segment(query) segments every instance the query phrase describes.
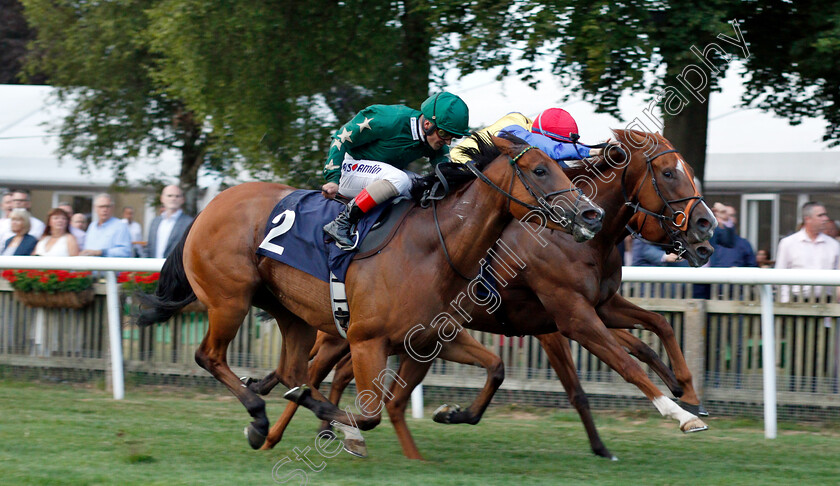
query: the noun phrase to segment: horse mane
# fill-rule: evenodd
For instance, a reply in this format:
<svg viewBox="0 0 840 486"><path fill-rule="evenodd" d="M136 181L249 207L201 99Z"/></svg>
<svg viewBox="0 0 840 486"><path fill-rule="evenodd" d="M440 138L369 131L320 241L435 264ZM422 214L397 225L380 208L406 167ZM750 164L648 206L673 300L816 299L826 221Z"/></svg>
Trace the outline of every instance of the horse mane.
<svg viewBox="0 0 840 486"><path fill-rule="evenodd" d="M479 171L483 172L489 164L502 154L501 150L493 143L490 135L475 132L469 137L477 143L474 147L466 147L462 144L452 149L468 157ZM462 163L441 163L437 167L449 185L451 192L477 177ZM410 191L412 199L419 202L424 192L432 187L439 179L437 173L433 172L414 179ZM511 142L517 147L527 147L527 143L518 137L507 133L503 133L498 136Z"/></svg>
<svg viewBox="0 0 840 486"><path fill-rule="evenodd" d="M636 130L616 129L611 129L616 139L626 149L636 147L642 150L646 150L651 145L661 146L671 148L670 143L660 134L655 132L651 133ZM578 161L566 161L569 168L563 170L570 179L574 180L577 176L590 174L594 169L603 173L613 168L608 162L603 154Z"/></svg>

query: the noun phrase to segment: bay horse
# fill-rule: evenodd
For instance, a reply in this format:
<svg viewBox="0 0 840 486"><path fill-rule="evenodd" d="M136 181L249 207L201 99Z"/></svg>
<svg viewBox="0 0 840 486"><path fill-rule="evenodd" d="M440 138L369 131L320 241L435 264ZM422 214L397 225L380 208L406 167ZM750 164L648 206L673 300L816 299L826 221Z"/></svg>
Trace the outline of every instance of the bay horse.
<svg viewBox="0 0 840 486"><path fill-rule="evenodd" d="M492 137L490 142L479 138L478 148L450 184L454 190L430 211L413 208L392 240L377 256L352 263L347 271L346 284L351 316L346 337L355 358L353 366L359 393L368 399L356 404L362 414L344 413L307 384L307 360L318 330L337 335L327 282L274 260L256 255L268 216L277 203L296 189L281 184L247 183L223 191L210 202L163 265L157 293L145 302L147 308L138 318L139 326L165 320L196 297L208 307L209 328L195 355L196 362L221 382L239 399L254 420L245 428L249 442L255 449L263 444L269 425L264 401L231 371L226 360L227 349L253 304L275 317L283 337L277 380L292 389L285 396L312 410L319 418L363 430L374 428L381 420L382 397L381 382L389 353L403 351L405 335L418 322L431 322L464 285L457 277L456 272L476 272L486 251L491 247L511 219L539 217L549 229L573 233L577 239L591 238L601 227L604 211L579 192L553 160L514 137ZM443 345L442 358L464 363L481 363L486 369L496 369L497 358L467 333L459 333ZM414 334L413 344L421 352L427 352L439 342L436 329ZM482 395L491 396L502 381L496 373L489 373Z"/></svg>
<svg viewBox="0 0 840 486"><path fill-rule="evenodd" d="M687 407L697 413L700 408L690 374L670 325L659 315L634 306L617 294L621 279L621 257L615 247L632 229L651 241L666 243L674 251L682 253L694 267L707 262L714 249L704 241L710 238L716 223L694 184L691 169L662 136L647 144L640 143L650 134L616 131L616 136L623 146L641 146L641 150L635 150L626 164L610 164L605 160L566 172L576 180L587 173L599 173L593 198L613 215L594 239L583 245L575 244L560 234L546 235L543 243L522 225L508 225L501 238L526 262L526 269L499 288L508 313L500 320L481 310L471 314L472 319L464 323L467 328L507 335L533 334L538 336L570 399L582 418L594 452L599 456L612 457L599 438L576 373L566 335L577 337L584 346L601 352L600 357L648 395L662 414L678 418L684 432L705 430L705 424L692 414L669 407L638 366L617 345L624 345L636 356L652 365L676 396L682 395ZM422 380L431 363L421 363L408 359L401 364L399 375L403 380L386 406L406 457L422 458L405 424L403 415L411 390ZM584 333L571 328L565 319L588 311L597 333L599 317L607 326L621 328L635 327L639 323L660 336L673 363L677 379L646 345L623 329L613 330L614 343L590 342ZM317 385L348 349L346 343L332 336L320 335L310 368L310 381ZM465 411L455 408L439 410L434 419L447 423L476 423L486 405L479 399ZM282 436L283 429L294 413L296 405L290 404L269 435L263 448L271 448ZM337 368L330 399L336 403L341 389L353 377L346 366ZM498 275L506 276L507 268L517 268L515 261L493 261ZM256 383L255 390L266 393L271 389Z"/></svg>

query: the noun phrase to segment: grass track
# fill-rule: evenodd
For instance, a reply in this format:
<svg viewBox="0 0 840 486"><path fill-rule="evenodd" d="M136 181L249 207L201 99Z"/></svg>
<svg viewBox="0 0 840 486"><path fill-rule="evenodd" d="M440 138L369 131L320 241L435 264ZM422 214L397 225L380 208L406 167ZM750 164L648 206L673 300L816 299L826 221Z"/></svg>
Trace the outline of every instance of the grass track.
<svg viewBox="0 0 840 486"><path fill-rule="evenodd" d="M782 423L777 440L764 440L761 422L743 419L709 419L711 431L684 436L675 424L645 410L595 414L603 441L621 460L613 463L593 456L576 413L500 407L490 409L479 426L444 426L427 419L409 422L426 462L404 460L387 418L376 430L366 433L370 458L356 459L344 453L325 459L312 449L307 457L325 465L321 472L313 472L297 461L284 465L279 477L299 467L307 471L308 484L374 485L601 484L755 485L764 484L840 484L840 427ZM129 388L126 401L117 402L104 392L91 387L0 381L0 484L114 484L273 484L272 467L287 456L294 460L293 448L313 447L317 422L311 413L302 409L275 451L251 451L241 432L249 417L239 403L220 391L210 394L151 387ZM279 391L268 399L270 419L276 419L283 405ZM293 477L287 484L299 484Z"/></svg>

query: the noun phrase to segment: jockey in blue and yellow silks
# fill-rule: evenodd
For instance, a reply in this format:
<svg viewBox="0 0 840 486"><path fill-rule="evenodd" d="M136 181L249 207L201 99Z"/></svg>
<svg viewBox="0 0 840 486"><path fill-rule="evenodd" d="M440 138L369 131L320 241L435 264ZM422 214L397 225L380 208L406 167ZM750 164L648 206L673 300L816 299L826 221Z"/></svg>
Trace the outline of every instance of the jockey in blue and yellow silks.
<svg viewBox="0 0 840 486"><path fill-rule="evenodd" d="M509 133L540 149L556 161L561 167L566 168L565 160L579 160L587 157L601 155L603 148L590 148L576 143L579 138L577 124L568 112L559 108L550 108L539 114L533 121L521 113L514 112L506 115L491 125L477 132L481 134L498 136L501 132ZM454 162L464 163L467 159L467 155L460 150L453 150L451 157ZM476 142L472 139L467 139L458 146L476 146Z"/></svg>
<svg viewBox="0 0 840 486"><path fill-rule="evenodd" d="M352 228L364 214L380 203L398 195L408 196L411 185L410 178L402 169L417 158L426 157L434 165L449 160L449 145L453 139L469 135L469 113L467 105L459 97L446 91L432 96L422 103L420 111L401 105L373 105L362 110L349 122L335 132L323 173L327 182L322 187L323 197L332 198L339 194L353 199L335 220L324 226L324 230L342 249L354 249L354 243L351 237Z"/></svg>

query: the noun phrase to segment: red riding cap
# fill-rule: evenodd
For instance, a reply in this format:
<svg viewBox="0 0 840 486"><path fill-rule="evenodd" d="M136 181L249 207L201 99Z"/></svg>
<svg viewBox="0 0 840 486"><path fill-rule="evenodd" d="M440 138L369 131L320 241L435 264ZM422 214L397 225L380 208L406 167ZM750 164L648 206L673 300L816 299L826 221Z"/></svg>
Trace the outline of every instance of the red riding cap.
<svg viewBox="0 0 840 486"><path fill-rule="evenodd" d="M572 134L578 135L578 127L573 117L565 110L558 108L550 108L545 110L537 116L532 125L531 132L541 134L557 141L567 142L573 141Z"/></svg>

